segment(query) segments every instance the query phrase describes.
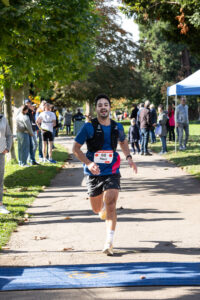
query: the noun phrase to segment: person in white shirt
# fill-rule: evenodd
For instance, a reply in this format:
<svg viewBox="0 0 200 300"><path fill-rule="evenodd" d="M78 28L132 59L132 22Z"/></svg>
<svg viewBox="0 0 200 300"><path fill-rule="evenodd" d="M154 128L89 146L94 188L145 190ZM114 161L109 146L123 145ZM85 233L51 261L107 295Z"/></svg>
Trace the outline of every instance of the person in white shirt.
<svg viewBox="0 0 200 300"><path fill-rule="evenodd" d="M178 129L179 148L179 150L184 150L186 149L189 136L189 122L188 109L188 105L186 105L186 98L182 96L180 100L180 104L177 107L175 111L176 115L176 125ZM185 138L183 142L183 139L183 131L185 131Z"/></svg>
<svg viewBox="0 0 200 300"><path fill-rule="evenodd" d="M46 157L47 155L47 142L49 142L49 162L54 163L56 163L56 161L52 159L53 138L53 127L57 126L56 125L56 118L55 113L51 112L50 110L51 108L49 103L46 103L44 106L44 111L41 113L40 114L36 122L42 133L43 149L43 161L44 163L48 161Z"/></svg>
<svg viewBox="0 0 200 300"><path fill-rule="evenodd" d="M9 214L9 212L3 204L3 183L4 179L5 161L5 155L10 151L12 144L12 134L7 120L4 116L4 115L0 113L0 214Z"/></svg>

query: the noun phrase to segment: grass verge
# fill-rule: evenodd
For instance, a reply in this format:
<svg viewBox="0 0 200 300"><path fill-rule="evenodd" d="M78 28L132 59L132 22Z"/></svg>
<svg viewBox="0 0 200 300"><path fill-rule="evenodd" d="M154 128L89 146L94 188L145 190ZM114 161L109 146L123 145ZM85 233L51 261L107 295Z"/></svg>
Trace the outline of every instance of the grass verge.
<svg viewBox="0 0 200 300"><path fill-rule="evenodd" d="M177 151L175 154L174 148L175 150L175 146L174 142L167 142L168 153L163 156L167 159L183 169L190 174L195 176L196 178L200 180L200 125L199 123L193 124L190 124L189 130L190 132L189 141L187 146L187 150L181 151L179 151L177 142ZM157 153L161 151L161 142L152 145L151 146L152 151Z"/></svg>
<svg viewBox="0 0 200 300"><path fill-rule="evenodd" d="M0 214L0 249L7 243L12 232L16 229L18 225L21 225L28 220L29 215L25 213L27 209L31 204L39 193L39 192L43 191L44 187L49 185L51 180L59 171L68 157L68 154L65 148L59 145L56 145L56 148L53 153L53 158L58 162L55 164L48 164L36 166L32 166L28 168L21 168L18 164L14 164L11 162L6 163L4 182L4 197L3 201L6 206L10 212L9 216Z"/></svg>
<svg viewBox="0 0 200 300"><path fill-rule="evenodd" d="M196 178L200 180L200 122L198 121L193 121L190 123L189 130L190 134L189 137L189 141L187 146L187 150L183 151L179 151L178 148L178 141L177 144L177 151L175 154L175 144L176 143L167 141L167 144L168 152L164 157L175 164L183 169L190 174L195 176ZM157 137L157 143L155 144L149 144L149 147L153 152L158 153L161 151L161 143ZM123 124L126 135L128 133L128 129L130 126L130 121L125 120L127 121L125 121L120 122Z"/></svg>

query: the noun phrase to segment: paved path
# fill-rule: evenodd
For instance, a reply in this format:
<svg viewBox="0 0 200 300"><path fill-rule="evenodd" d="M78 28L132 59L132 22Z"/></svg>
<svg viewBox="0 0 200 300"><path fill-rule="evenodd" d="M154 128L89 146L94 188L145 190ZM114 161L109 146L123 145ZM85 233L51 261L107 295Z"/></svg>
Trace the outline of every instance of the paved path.
<svg viewBox="0 0 200 300"><path fill-rule="evenodd" d="M13 233L8 245L10 249L2 252L0 258L0 265L29 265L33 266L44 265L117 262L160 261L200 261L200 236L199 232L200 214L200 185L198 181L187 174L179 168L169 163L163 157L156 155L150 157L134 155L139 170L138 175L134 175L123 159L121 168L122 180L122 189L117 206L118 216L118 223L114 245L116 252L115 257L107 257L101 253L105 235L105 225L98 217L92 213L86 191L85 181L83 176L82 165L76 160L69 161L64 169L51 181L51 186L39 195L28 212L33 216L25 225L18 227L18 232ZM94 289L92 298L89 291L85 289L85 294L81 292L83 299L129 299L127 293L134 291L135 296L142 288L116 288L113 292L118 291L118 297L108 298L107 289ZM147 293L145 298L139 298L142 294L131 299L186 299L188 298L161 298L167 295L161 292L167 289L169 296L171 290L174 297L175 288L143 288ZM58 138L57 142L64 144L71 153L72 138ZM179 288L179 295L187 296L188 292L191 299L191 288ZM200 298L199 289L195 288L192 292L197 293ZM80 291L76 290L73 297L78 297ZM60 296L64 291L59 291ZM102 291L97 294L97 290Z"/></svg>

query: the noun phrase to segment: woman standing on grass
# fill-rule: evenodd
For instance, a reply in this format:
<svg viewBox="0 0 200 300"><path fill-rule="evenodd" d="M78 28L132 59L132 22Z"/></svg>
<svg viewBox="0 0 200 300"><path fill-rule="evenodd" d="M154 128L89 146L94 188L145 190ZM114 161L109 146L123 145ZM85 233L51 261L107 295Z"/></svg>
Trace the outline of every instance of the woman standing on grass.
<svg viewBox="0 0 200 300"><path fill-rule="evenodd" d="M11 148L12 144L12 134L7 120L4 116L4 115L0 113L0 214L9 214L9 212L3 204L3 184L5 165L5 154L9 152Z"/></svg>
<svg viewBox="0 0 200 300"><path fill-rule="evenodd" d="M167 146L166 142L167 132L167 125L166 127L167 121L167 115L165 111L164 112L164 107L161 103L158 107L159 116L158 117L158 124L162 125L161 126L161 133L160 137L162 144L162 151L158 154L166 154L167 152Z"/></svg>
<svg viewBox="0 0 200 300"><path fill-rule="evenodd" d="M29 136L33 136L34 134L32 128L32 127L29 116L27 115L28 111L28 107L27 105L23 105L21 109L21 111L17 116L16 122L17 128L18 151L18 157L19 165L22 167L29 167L29 165L27 165L27 161L30 150L30 141Z"/></svg>
<svg viewBox="0 0 200 300"><path fill-rule="evenodd" d="M175 122L174 113L175 113L173 108L172 105L169 105L168 109L169 125L169 141L175 141L175 134L174 130L175 126Z"/></svg>

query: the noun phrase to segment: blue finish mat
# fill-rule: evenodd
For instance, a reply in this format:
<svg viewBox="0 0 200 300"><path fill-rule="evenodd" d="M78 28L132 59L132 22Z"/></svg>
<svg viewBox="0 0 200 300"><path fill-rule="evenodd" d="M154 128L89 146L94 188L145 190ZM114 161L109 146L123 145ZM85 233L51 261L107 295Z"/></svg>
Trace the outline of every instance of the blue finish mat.
<svg viewBox="0 0 200 300"><path fill-rule="evenodd" d="M144 263L127 263L83 265L50 266L32 267L0 267L0 290L24 290L37 289L82 288L108 287L123 286L157 286L161 285L165 286L184 285L200 285L200 263L184 263L162 262L150 262Z"/></svg>

